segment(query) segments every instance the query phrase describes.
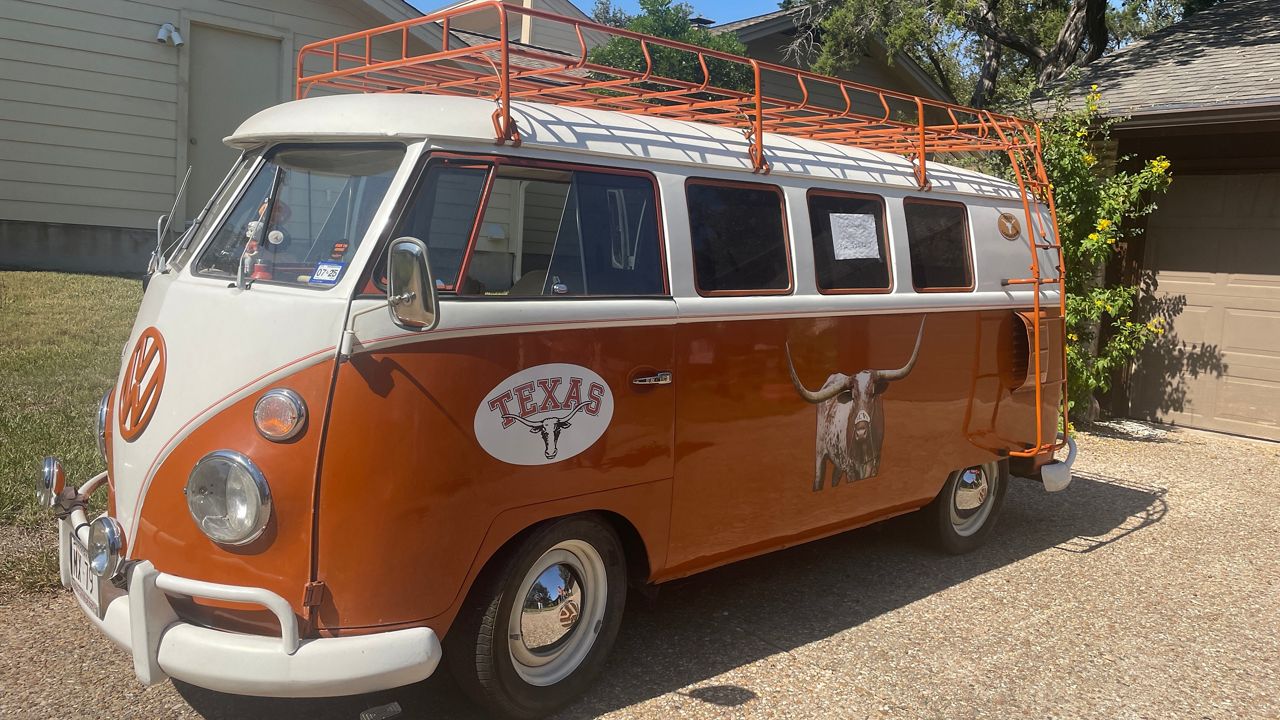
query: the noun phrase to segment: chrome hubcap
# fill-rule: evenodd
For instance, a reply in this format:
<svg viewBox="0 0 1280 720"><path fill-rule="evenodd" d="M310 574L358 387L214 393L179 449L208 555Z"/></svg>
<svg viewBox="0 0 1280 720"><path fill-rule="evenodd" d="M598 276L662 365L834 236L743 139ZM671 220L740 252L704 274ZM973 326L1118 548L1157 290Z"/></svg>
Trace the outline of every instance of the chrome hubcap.
<svg viewBox="0 0 1280 720"><path fill-rule="evenodd" d="M514 670L523 680L534 686L547 686L559 682L572 673L588 655L603 624L608 588L604 562L594 547L584 541L570 540L559 543L544 554L531 566L520 586L508 620L508 647Z"/></svg>
<svg viewBox="0 0 1280 720"><path fill-rule="evenodd" d="M581 619L583 587L577 573L568 563L556 563L543 571L534 582L525 597L520 617L521 641L532 656L547 656L575 630Z"/></svg>
<svg viewBox="0 0 1280 720"><path fill-rule="evenodd" d="M993 479L998 470L993 462L985 465L972 467L962 471L954 486L951 501L950 513L953 526L959 535L966 536L974 534L985 524L993 505Z"/></svg>

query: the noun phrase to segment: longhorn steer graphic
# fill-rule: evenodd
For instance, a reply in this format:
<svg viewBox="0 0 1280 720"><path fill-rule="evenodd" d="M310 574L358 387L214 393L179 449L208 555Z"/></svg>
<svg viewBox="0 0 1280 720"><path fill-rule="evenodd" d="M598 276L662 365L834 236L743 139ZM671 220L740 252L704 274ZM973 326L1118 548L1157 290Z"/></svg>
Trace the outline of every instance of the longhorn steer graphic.
<svg viewBox="0 0 1280 720"><path fill-rule="evenodd" d="M925 321L922 317L913 351L905 365L895 370L866 369L851 375L832 373L817 392L807 389L797 375L788 345L786 350L791 379L798 393L808 402L817 405L816 467L813 491L823 490L827 464L833 464L831 486L837 486L843 473L848 483L878 474L884 427L882 396L891 382L907 377L916 363L922 340Z"/></svg>
<svg viewBox="0 0 1280 720"><path fill-rule="evenodd" d="M587 403L578 403L569 414L562 417L548 417L536 421L532 421L516 415L504 414L500 417L520 422L529 428L530 433L540 434L544 444L544 454L547 459L554 459L558 451L558 442L562 430L571 427L570 419L586 407Z"/></svg>

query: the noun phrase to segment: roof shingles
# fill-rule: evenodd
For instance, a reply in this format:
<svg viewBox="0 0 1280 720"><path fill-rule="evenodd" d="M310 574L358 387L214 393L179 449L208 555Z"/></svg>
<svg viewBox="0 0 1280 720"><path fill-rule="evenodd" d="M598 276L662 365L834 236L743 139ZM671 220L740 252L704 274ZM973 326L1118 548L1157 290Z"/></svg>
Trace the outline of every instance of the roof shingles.
<svg viewBox="0 0 1280 720"><path fill-rule="evenodd" d="M1076 92L1097 84L1108 114L1135 116L1164 112L1204 110L1229 106L1280 104L1280 0L1229 0L1152 34L1089 65L1082 74Z"/></svg>

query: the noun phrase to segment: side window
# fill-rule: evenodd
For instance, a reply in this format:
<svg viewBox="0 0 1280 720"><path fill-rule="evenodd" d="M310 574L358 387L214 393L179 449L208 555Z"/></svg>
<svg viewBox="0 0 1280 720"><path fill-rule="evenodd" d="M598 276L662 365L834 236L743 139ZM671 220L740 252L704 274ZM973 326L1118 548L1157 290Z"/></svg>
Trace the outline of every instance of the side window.
<svg viewBox="0 0 1280 720"><path fill-rule="evenodd" d="M824 292L889 290L890 278L883 201L878 197L811 191L807 199L813 243L817 288Z"/></svg>
<svg viewBox="0 0 1280 720"><path fill-rule="evenodd" d="M490 166L479 164L457 164L436 162L431 165L415 190L413 199L406 208L392 237L410 236L421 239L428 247L432 273L440 290L450 290L454 288L472 232Z"/></svg>
<svg viewBox="0 0 1280 720"><path fill-rule="evenodd" d="M917 290L970 290L973 286L966 207L962 204L906 198L904 202L904 211L907 228L913 284Z"/></svg>
<svg viewBox="0 0 1280 720"><path fill-rule="evenodd" d="M783 219L782 193L775 186L692 180L686 184L686 191L697 286L699 294L736 293L767 294L785 294L791 289L790 260Z"/></svg>
<svg viewBox="0 0 1280 720"><path fill-rule="evenodd" d="M467 260L458 292L465 295L495 297L572 296L631 296L664 295L666 291L658 226L655 187L649 179L642 176L536 167L499 166L471 256Z"/></svg>

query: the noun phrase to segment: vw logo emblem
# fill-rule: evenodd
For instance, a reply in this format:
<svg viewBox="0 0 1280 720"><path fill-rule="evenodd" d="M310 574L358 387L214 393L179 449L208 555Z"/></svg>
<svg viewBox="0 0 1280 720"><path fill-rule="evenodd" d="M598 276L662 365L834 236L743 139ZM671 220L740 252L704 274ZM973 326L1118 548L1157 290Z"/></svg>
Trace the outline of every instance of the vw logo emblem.
<svg viewBox="0 0 1280 720"><path fill-rule="evenodd" d="M118 406L120 436L126 441L132 442L143 432L153 415L159 400L164 383L166 363L166 352L163 337L155 327L148 327L140 335L125 368Z"/></svg>

